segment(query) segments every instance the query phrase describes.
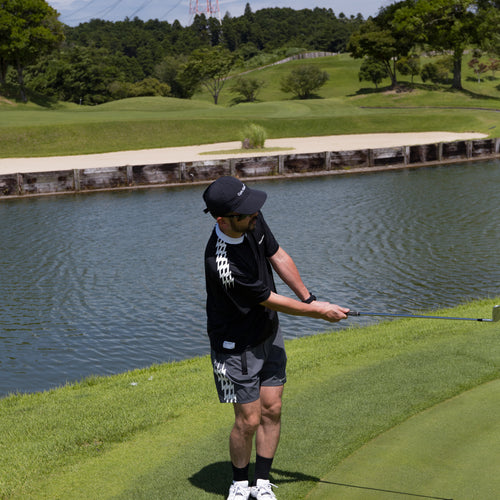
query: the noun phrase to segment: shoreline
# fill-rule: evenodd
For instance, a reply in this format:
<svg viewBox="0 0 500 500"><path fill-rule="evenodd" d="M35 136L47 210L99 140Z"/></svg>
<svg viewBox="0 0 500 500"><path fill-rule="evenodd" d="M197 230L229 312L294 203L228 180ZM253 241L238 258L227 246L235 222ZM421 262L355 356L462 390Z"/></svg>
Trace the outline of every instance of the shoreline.
<svg viewBox="0 0 500 500"><path fill-rule="evenodd" d="M280 148L278 152L245 150L234 154L224 153L224 150L233 150L242 148L239 141L180 147L172 147L82 155L23 158L0 158L0 175L30 173L76 169L106 168L124 166L201 162L238 158L263 157L290 154L311 154L329 151L345 151L423 145L445 142L461 141L488 138L486 134L472 132L460 133L438 131L434 132L361 134L272 139L266 141L266 148Z"/></svg>
<svg viewBox="0 0 500 500"><path fill-rule="evenodd" d="M107 190L137 189L193 185L208 183L223 175L232 175L246 181L272 179L372 173L388 170L412 169L461 162L495 159L500 157L500 138L489 138L485 134L473 133L427 132L421 133L373 134L274 139L266 143L266 150L241 150L239 141L175 148L167 148L86 155L28 158L0 159L0 200L45 195L85 193Z"/></svg>

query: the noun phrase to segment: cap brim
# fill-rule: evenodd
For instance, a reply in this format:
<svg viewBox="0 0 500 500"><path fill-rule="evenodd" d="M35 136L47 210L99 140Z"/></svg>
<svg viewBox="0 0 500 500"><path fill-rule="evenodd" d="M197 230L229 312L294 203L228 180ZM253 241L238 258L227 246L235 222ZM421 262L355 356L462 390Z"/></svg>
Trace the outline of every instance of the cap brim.
<svg viewBox="0 0 500 500"><path fill-rule="evenodd" d="M267 195L264 191L253 189L251 189L248 196L242 201L242 203L235 208L235 211L241 214L248 215L252 214L259 211L262 207L267 199Z"/></svg>

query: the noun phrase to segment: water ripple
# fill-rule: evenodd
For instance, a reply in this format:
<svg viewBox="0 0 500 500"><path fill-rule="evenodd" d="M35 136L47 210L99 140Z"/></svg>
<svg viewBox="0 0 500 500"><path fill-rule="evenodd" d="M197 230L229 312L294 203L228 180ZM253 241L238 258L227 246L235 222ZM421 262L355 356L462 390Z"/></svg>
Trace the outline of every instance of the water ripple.
<svg viewBox="0 0 500 500"><path fill-rule="evenodd" d="M46 389L93 374L107 374L208 353L202 255L214 222L202 212L201 187L192 187L13 200L0 203L0 258L0 395L13 391L30 391ZM500 288L498 261L500 217L500 161L360 176L258 182L269 193L264 212L281 245L293 256L308 287L320 297L357 309L402 312L450 306L468 299L498 295ZM329 327L319 320L281 316L286 338L313 334ZM355 324L364 324L377 320L360 317ZM289 294L283 284L278 281L278 291Z"/></svg>

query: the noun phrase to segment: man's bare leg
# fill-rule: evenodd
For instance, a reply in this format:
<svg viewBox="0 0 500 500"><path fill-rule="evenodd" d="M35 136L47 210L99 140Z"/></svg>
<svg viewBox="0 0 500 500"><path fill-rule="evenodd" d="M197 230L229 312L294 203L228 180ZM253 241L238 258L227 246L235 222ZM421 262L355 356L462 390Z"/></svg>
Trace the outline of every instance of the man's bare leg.
<svg viewBox="0 0 500 500"><path fill-rule="evenodd" d="M267 458L273 458L276 452L280 437L281 423L281 413L283 386L276 387L261 387L260 392L261 413L260 424L257 430L256 439L256 451L258 455Z"/></svg>
<svg viewBox="0 0 500 500"><path fill-rule="evenodd" d="M237 403L234 404L235 422L230 435L230 457L234 467L241 468L245 467L249 464L252 450L253 438L260 424L261 416L261 401L259 399L253 402L241 404Z"/></svg>
<svg viewBox="0 0 500 500"><path fill-rule="evenodd" d="M261 387L260 392L260 398L254 402L242 404L234 403L235 422L230 435L230 455L233 465L239 468L245 467L250 461L254 437L256 433L256 450L259 455L269 458L273 458L279 442L281 425L281 401L283 390L283 386L277 387Z"/></svg>

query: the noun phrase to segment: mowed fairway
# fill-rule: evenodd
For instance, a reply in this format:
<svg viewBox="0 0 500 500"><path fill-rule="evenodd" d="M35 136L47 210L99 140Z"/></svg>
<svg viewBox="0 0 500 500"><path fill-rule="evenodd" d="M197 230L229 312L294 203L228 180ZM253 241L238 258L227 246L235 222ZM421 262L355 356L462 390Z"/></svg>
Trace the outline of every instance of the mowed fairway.
<svg viewBox="0 0 500 500"><path fill-rule="evenodd" d="M278 500L373 498L383 499L440 498L495 500L498 481L498 432L495 428L498 412L500 369L500 330L497 323L403 319L287 341L289 379L285 390L282 438L272 471L272 482L278 485ZM225 497L232 476L228 455L228 436L232 423L232 408L219 404L214 392L209 359L205 357L123 373L109 377L92 377L79 383L38 394L14 395L0 400L0 499L146 500L171 498L178 500L219 500ZM499 297L460 306L435 314L466 317L490 317L492 307L500 301Z"/></svg>
<svg viewBox="0 0 500 500"><path fill-rule="evenodd" d="M162 97L139 97L110 102L97 106L79 106L73 103L52 103L43 108L34 104L8 103L0 99L0 158L72 155L195 145L241 140L241 132L251 122L265 127L269 139L371 133L442 131L459 132L479 132L496 138L500 129L500 93L497 76L477 84L464 58L464 92L452 92L448 88L418 83L402 92L390 91L386 86L376 89L368 82L358 82L359 61L344 55L320 58L307 62L327 72L331 77L314 99L298 100L280 90L280 80L304 61L294 61L253 72L248 77L261 79L264 85L257 102L234 104L235 94L230 90L232 83L228 82L221 93L219 104L215 105L211 96L206 92L197 93L191 100Z"/></svg>
<svg viewBox="0 0 500 500"><path fill-rule="evenodd" d="M358 451L338 465L306 499L310 500L333 499L352 500L356 499L375 500L394 498L426 498L462 500L497 500L500 494L500 427L498 419L500 412L500 379L481 386L442 403L419 414L368 443Z"/></svg>

